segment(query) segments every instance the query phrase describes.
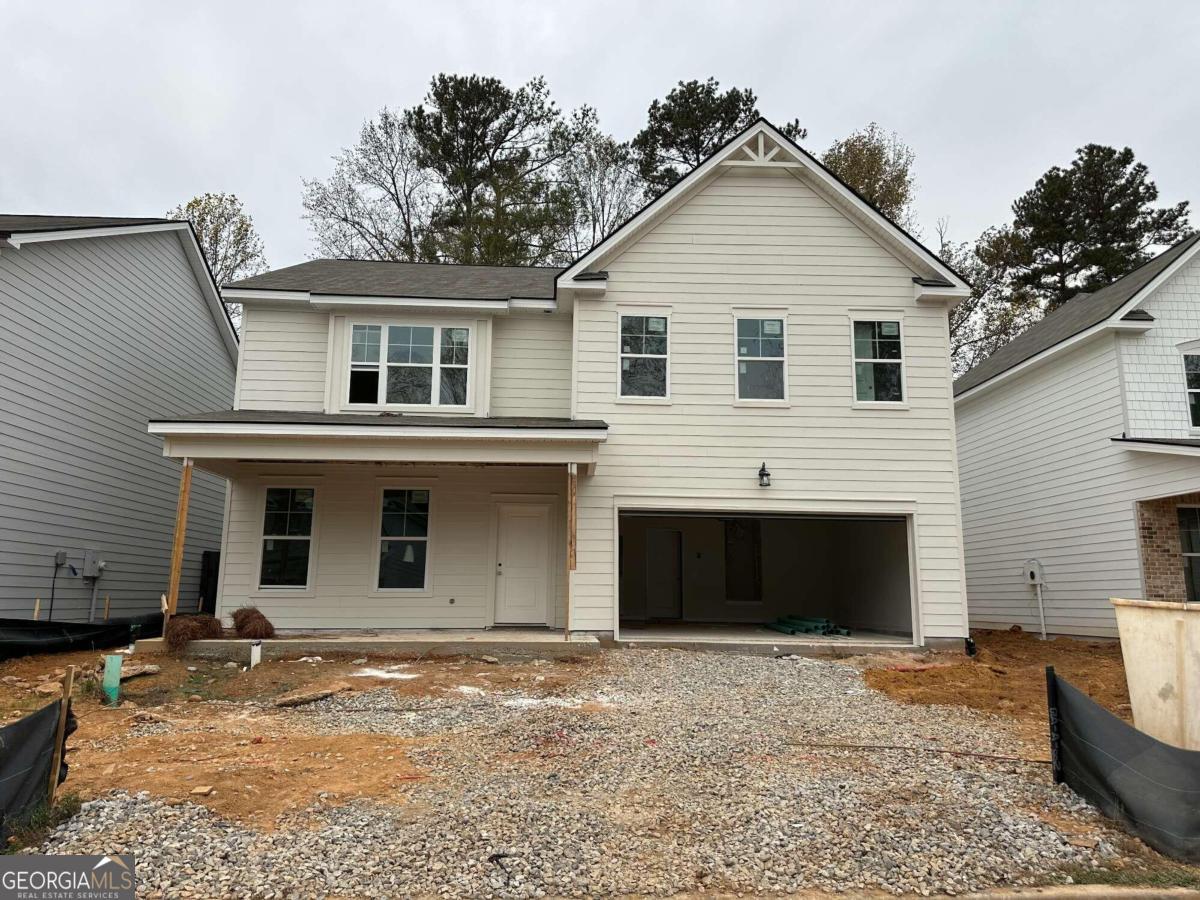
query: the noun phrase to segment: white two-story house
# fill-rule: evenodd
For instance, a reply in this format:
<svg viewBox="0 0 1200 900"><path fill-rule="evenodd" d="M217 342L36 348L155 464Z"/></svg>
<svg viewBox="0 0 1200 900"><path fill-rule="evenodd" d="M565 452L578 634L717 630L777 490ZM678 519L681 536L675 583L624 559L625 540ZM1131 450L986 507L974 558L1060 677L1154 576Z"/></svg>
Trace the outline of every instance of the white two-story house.
<svg viewBox="0 0 1200 900"><path fill-rule="evenodd" d="M1040 627L1036 585L1029 583L1025 562L1040 563L1042 600L1048 633L1116 636L1110 597L1181 601L1197 599L1200 583L1200 235L1181 242L1103 290L1077 296L963 376L955 384L968 587L972 625Z"/></svg>
<svg viewBox="0 0 1200 900"><path fill-rule="evenodd" d="M546 627L630 638L720 627L720 634L784 640L762 626L783 617L826 618L857 640L923 644L968 633L946 312L969 288L944 263L856 195L767 122L760 120L566 270L315 260L228 286L224 297L245 304L245 327L234 408L200 415L160 416L149 428L164 439L166 454L230 479L218 609L254 604L285 629Z"/></svg>

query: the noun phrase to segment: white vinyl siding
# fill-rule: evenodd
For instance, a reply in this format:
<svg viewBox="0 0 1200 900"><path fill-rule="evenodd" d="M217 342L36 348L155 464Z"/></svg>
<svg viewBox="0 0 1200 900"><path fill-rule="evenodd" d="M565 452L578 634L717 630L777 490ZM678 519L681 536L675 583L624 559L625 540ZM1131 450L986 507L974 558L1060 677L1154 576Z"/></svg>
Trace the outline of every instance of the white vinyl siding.
<svg viewBox="0 0 1200 900"><path fill-rule="evenodd" d="M156 611L167 583L180 468L179 461L163 458L161 440L145 432L148 418L226 408L232 400L235 367L176 232L33 243L0 252L0 475L0 615L29 618L39 597L46 618L55 551L66 550L69 563L80 570L85 549L97 549L108 565L98 587L100 609L109 595L113 618ZM180 605L183 612L195 610L201 551L219 549L224 495L224 481L201 471L194 473ZM62 569L55 587L54 620L85 621L90 603L90 583Z"/></svg>
<svg viewBox="0 0 1200 900"><path fill-rule="evenodd" d="M566 313L513 314L492 319L491 390L490 415L498 416L570 417L572 320Z"/></svg>
<svg viewBox="0 0 1200 900"><path fill-rule="evenodd" d="M1101 335L1077 348L958 404L958 433L968 591L972 626L1037 627L1036 596L1020 575L1024 561L1034 558L1043 563L1046 585L1043 591L1048 629L1052 632L1115 637L1115 620L1109 598L1142 596L1135 504L1137 500L1200 489L1200 471L1192 458L1134 452L1110 440L1125 431L1117 342L1113 335Z"/></svg>
<svg viewBox="0 0 1200 900"><path fill-rule="evenodd" d="M329 313L246 303L243 308L242 340L238 397L238 408L320 412L325 409L326 375Z"/></svg>
<svg viewBox="0 0 1200 900"><path fill-rule="evenodd" d="M546 495L552 502L556 547L550 583L555 591L550 624L561 625L566 599L565 471L563 466L441 466L325 464L320 465L244 464L230 483L230 504L218 610L223 616L248 603L258 606L277 628L478 628L490 626L495 578L495 505L519 495ZM309 590L302 593L257 588L258 545L261 541L264 486L288 484L316 485L316 531ZM377 589L378 561L381 549L380 491L408 485L431 491L428 585L423 593Z"/></svg>
<svg viewBox="0 0 1200 900"><path fill-rule="evenodd" d="M802 181L787 172L731 169L718 176L613 260L604 262L609 284L604 298L578 297L577 416L604 419L611 427L594 475L580 479L578 569L573 579L572 626L585 631L614 628L614 501L619 496L686 497L686 508L701 508L708 497L754 509L766 500L803 502L830 508L900 499L914 505L921 624L925 637L960 637L966 629L945 306L915 303L911 270ZM734 403L736 369L730 362L734 310L749 307L786 308L789 407L743 407ZM904 321L908 410L853 409L850 319L852 310L892 311ZM647 408L622 402L618 396L617 311L636 305L671 307L671 404ZM764 459L772 474L772 488L759 488L756 473Z"/></svg>

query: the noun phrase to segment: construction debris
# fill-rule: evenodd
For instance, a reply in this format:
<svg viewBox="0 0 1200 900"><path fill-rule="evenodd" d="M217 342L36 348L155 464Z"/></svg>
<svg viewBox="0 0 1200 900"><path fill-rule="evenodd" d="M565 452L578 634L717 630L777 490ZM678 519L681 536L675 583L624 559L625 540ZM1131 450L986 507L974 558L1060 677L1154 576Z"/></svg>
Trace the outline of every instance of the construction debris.
<svg viewBox="0 0 1200 900"><path fill-rule="evenodd" d="M120 679L123 681L136 677L147 675L155 675L160 673L160 666L153 664L146 664L144 665L134 665L122 668L120 672Z"/></svg>
<svg viewBox="0 0 1200 900"><path fill-rule="evenodd" d="M316 689L308 688L295 691L278 697L273 704L277 707L294 707L311 703L325 699L337 693L350 690L351 686L344 682L336 682L328 686Z"/></svg>
<svg viewBox="0 0 1200 900"><path fill-rule="evenodd" d="M766 625L768 629L791 635L806 634L825 636L849 636L850 632L848 628L840 627L827 618L794 616L786 616Z"/></svg>

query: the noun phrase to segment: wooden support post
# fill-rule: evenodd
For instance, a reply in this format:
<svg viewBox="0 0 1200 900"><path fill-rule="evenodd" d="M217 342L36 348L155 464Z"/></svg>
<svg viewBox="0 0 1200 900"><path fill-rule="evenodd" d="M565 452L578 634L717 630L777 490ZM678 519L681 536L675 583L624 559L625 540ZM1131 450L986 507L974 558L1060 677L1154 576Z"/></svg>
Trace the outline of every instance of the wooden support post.
<svg viewBox="0 0 1200 900"><path fill-rule="evenodd" d="M110 613L110 596L105 594L104 607L104 621L108 622Z"/></svg>
<svg viewBox="0 0 1200 900"><path fill-rule="evenodd" d="M193 463L190 458L184 458L181 471L176 520L170 563L170 576L166 609L163 622L164 632L169 619L177 610L181 578Z"/></svg>
<svg viewBox="0 0 1200 900"><path fill-rule="evenodd" d="M72 665L66 667L66 673L64 677L62 694L53 750L52 763L49 779L47 798L49 807L53 807L55 800L58 783L58 777L62 760L63 743L66 724L73 689L76 667Z"/></svg>
<svg viewBox="0 0 1200 900"><path fill-rule="evenodd" d="M33 620L39 620L40 614L40 602L41 604L40 597L35 599L35 604L33 614Z"/></svg>
<svg viewBox="0 0 1200 900"><path fill-rule="evenodd" d="M564 640L570 640L570 627L572 580L577 565L577 501L578 471L576 463L569 463L567 467L567 589L566 615L564 626Z"/></svg>

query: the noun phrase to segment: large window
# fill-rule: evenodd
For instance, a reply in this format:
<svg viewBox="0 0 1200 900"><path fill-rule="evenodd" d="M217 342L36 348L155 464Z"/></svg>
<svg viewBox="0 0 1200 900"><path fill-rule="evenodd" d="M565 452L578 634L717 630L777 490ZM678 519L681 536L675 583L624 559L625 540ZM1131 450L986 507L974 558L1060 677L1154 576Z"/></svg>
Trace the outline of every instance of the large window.
<svg viewBox="0 0 1200 900"><path fill-rule="evenodd" d="M269 487L266 491L260 574L260 586L266 588L304 588L308 586L314 511L314 488Z"/></svg>
<svg viewBox="0 0 1200 900"><path fill-rule="evenodd" d="M383 493L380 530L378 589L422 590L426 587L428 554L430 506L430 494L428 490L406 489L385 489Z"/></svg>
<svg viewBox="0 0 1200 900"><path fill-rule="evenodd" d="M350 404L464 407L468 405L470 329L466 327L354 324L351 333L348 400Z"/></svg>
<svg viewBox="0 0 1200 900"><path fill-rule="evenodd" d="M1187 396L1191 427L1200 427L1200 354L1184 354L1184 362Z"/></svg>
<svg viewBox="0 0 1200 900"><path fill-rule="evenodd" d="M858 402L878 402L899 403L904 401L901 323L895 320L853 321L855 397Z"/></svg>
<svg viewBox="0 0 1200 900"><path fill-rule="evenodd" d="M742 400L782 400L786 397L785 334L784 320L780 318L740 318L736 319L737 389L737 399Z"/></svg>
<svg viewBox="0 0 1200 900"><path fill-rule="evenodd" d="M619 391L621 397L641 397L664 398L668 396L668 363L669 349L668 318L664 316L620 315L620 384Z"/></svg>
<svg viewBox="0 0 1200 900"><path fill-rule="evenodd" d="M1200 507L1188 506L1177 509L1182 554L1184 562L1187 597L1188 602L1197 602L1200 597Z"/></svg>

